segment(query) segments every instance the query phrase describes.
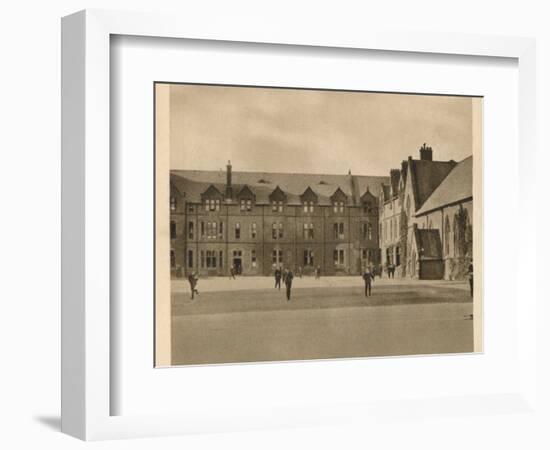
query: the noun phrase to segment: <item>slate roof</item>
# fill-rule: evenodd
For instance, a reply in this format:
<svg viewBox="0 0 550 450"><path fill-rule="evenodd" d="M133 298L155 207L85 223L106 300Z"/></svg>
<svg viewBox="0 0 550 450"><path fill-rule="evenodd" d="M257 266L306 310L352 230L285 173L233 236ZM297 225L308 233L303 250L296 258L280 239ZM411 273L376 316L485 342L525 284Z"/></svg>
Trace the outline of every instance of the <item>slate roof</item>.
<svg viewBox="0 0 550 450"><path fill-rule="evenodd" d="M430 196L455 166L457 163L453 161L443 161L415 160L411 159L409 162L411 166L414 195L415 197L416 210L419 211Z"/></svg>
<svg viewBox="0 0 550 450"><path fill-rule="evenodd" d="M360 205L360 196L366 192L368 187L370 192L375 196L379 195L382 183L389 183L389 177L379 176L344 175L322 174L301 174L258 172L246 172L232 171L232 183L233 193L238 193L246 184L256 196L256 204L269 204L269 196L278 185L287 196L287 204L301 204L300 197L309 186L318 197L318 205L331 205L331 197L339 187L348 197L348 204ZM182 195L185 193L186 199L191 202L201 202L201 194L212 184L221 192L225 192L226 175L225 171L172 170L170 180Z"/></svg>
<svg viewBox="0 0 550 450"><path fill-rule="evenodd" d="M442 247L439 232L437 229L420 229L416 228L415 232L418 250L423 249L422 253L420 253L420 260L438 259L442 259Z"/></svg>
<svg viewBox="0 0 550 450"><path fill-rule="evenodd" d="M417 211L416 215L422 215L434 210L439 209L447 205L473 198L473 158L470 156L457 164L447 176L443 180L424 203L421 208Z"/></svg>

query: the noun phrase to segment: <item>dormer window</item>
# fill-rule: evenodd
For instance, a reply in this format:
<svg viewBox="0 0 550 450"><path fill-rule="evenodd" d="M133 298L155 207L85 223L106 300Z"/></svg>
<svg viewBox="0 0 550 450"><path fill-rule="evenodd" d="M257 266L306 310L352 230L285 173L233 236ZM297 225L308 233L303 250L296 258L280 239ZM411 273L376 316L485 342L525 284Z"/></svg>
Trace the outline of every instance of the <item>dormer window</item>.
<svg viewBox="0 0 550 450"><path fill-rule="evenodd" d="M281 190L279 186L276 187L269 196L269 200L271 204L272 208L272 212L276 212L283 213L284 205L286 201L286 194Z"/></svg>
<svg viewBox="0 0 550 450"><path fill-rule="evenodd" d="M220 211L221 204L221 200L219 199L207 199L209 198L205 199L205 210L208 211Z"/></svg>
<svg viewBox="0 0 550 450"><path fill-rule="evenodd" d="M340 187L338 187L331 197L331 201L333 206L333 212L336 214L340 214L344 213L344 209L347 201L347 197L345 193L342 191Z"/></svg>
<svg viewBox="0 0 550 450"><path fill-rule="evenodd" d="M314 212L314 202L312 201L304 201L303 206L304 209L302 210L306 213L310 213Z"/></svg>
<svg viewBox="0 0 550 450"><path fill-rule="evenodd" d="M283 201L272 201L272 212L283 212Z"/></svg>
<svg viewBox="0 0 550 450"><path fill-rule="evenodd" d="M177 200L175 196L171 196L170 199L170 210L172 211L176 211L177 207Z"/></svg>
<svg viewBox="0 0 550 450"><path fill-rule="evenodd" d="M243 211L251 211L252 209L252 201L250 200L241 199L240 202L240 210Z"/></svg>
<svg viewBox="0 0 550 450"><path fill-rule="evenodd" d="M333 209L335 213L343 213L344 211L344 207L345 203L342 201L337 201L333 203Z"/></svg>

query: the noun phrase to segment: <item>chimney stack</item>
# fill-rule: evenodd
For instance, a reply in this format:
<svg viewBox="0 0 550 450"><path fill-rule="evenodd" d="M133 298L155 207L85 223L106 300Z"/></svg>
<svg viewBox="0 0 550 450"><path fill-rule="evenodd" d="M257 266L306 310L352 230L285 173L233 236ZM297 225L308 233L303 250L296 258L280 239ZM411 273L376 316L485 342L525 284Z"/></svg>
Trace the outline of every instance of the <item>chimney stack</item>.
<svg viewBox="0 0 550 450"><path fill-rule="evenodd" d="M231 161L228 161L228 163L226 167L226 185L225 194L226 200L231 200L232 198L232 168Z"/></svg>
<svg viewBox="0 0 550 450"><path fill-rule="evenodd" d="M433 152L431 147L427 147L425 142L422 147L420 149L420 160L427 161L432 161L433 159Z"/></svg>

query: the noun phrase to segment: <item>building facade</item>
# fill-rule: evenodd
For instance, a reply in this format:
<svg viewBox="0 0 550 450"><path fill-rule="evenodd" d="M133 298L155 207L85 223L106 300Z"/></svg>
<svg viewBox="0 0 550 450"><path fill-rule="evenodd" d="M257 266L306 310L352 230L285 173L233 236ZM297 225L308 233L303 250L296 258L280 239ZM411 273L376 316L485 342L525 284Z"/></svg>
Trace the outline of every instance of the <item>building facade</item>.
<svg viewBox="0 0 550 450"><path fill-rule="evenodd" d="M424 145L420 150L420 159L409 158L401 163L401 170L395 169L390 172L390 183L381 186L379 200L380 206L381 263L385 267L391 264L395 265L397 276L426 279L464 279L467 274L467 268L473 257L473 232L472 228L473 208L472 182L473 178L472 156L458 163L454 161L433 161L433 149Z"/></svg>
<svg viewBox="0 0 550 450"><path fill-rule="evenodd" d="M255 172L234 172L230 163L224 171L172 171L170 177L170 259L173 276L184 276L192 271L204 276L228 275L231 267L240 275L271 275L276 267L285 267L311 275L318 268L322 275L359 274L366 266L377 267L380 263L379 222L379 188L387 182L387 177L374 177L347 175L263 173Z"/></svg>

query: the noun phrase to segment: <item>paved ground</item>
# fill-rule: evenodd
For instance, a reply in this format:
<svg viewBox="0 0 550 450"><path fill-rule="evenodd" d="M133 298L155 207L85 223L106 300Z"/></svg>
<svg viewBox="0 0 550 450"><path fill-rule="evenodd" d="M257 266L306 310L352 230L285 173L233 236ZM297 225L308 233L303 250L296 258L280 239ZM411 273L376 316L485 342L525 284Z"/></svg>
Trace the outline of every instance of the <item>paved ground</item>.
<svg viewBox="0 0 550 450"><path fill-rule="evenodd" d="M473 350L472 304L467 285L459 282L420 282L399 280L377 279L374 284L372 297L365 298L362 280L358 277L304 278L295 280L291 302L286 301L284 287L280 291L273 289L273 280L266 277L243 278L232 280L225 278L200 279L198 287L200 295L191 303L188 284L179 280L172 282L172 342L173 364L195 364L345 357L378 356L468 352Z"/></svg>

